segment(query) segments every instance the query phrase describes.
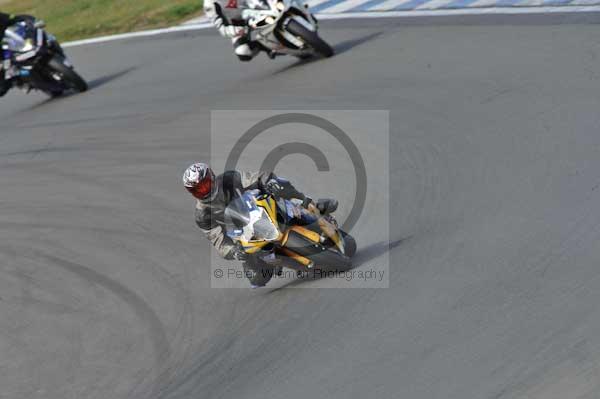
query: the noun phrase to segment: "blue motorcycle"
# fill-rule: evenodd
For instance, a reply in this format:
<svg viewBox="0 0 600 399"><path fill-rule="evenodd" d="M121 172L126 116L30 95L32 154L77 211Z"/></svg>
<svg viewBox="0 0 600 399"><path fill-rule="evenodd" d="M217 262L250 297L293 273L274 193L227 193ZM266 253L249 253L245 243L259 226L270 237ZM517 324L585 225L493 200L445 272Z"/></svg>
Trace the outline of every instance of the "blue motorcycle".
<svg viewBox="0 0 600 399"><path fill-rule="evenodd" d="M2 45L4 68L7 79L12 78L14 86L18 87L28 92L32 90L40 90L53 97L62 95L65 91L72 90L79 92L85 92L88 88L86 81L77 73L55 37L44 31L45 24L41 21L20 21L6 29Z"/></svg>

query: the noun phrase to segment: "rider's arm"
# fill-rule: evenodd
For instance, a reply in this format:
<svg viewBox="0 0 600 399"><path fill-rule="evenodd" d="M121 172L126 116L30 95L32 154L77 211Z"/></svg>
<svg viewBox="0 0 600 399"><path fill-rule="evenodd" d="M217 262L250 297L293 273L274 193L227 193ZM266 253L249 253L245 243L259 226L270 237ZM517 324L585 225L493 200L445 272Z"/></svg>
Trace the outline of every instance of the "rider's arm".
<svg viewBox="0 0 600 399"><path fill-rule="evenodd" d="M4 34L7 27L11 25L11 15L3 13L0 12L0 41L4 38Z"/></svg>
<svg viewBox="0 0 600 399"><path fill-rule="evenodd" d="M36 18L30 15L24 14L20 14L22 15L16 15L12 16L11 24L14 23L23 21L31 23L34 23L36 20Z"/></svg>
<svg viewBox="0 0 600 399"><path fill-rule="evenodd" d="M34 17L27 15L18 15L16 16L3 13L0 13L0 42L4 38L5 30L10 26L18 22L24 21L27 22L34 23L35 19ZM5 62L7 62L9 66L11 61L7 60L5 61L3 52L0 55L0 97L2 97L7 93L11 86L11 82L7 81L5 68ZM8 70L8 65L6 67Z"/></svg>
<svg viewBox="0 0 600 399"><path fill-rule="evenodd" d="M222 18L222 14L219 6L219 11L215 8L219 5L212 0L208 0L204 2L204 12L206 16L207 17L212 20L213 20L215 16L218 16Z"/></svg>
<svg viewBox="0 0 600 399"><path fill-rule="evenodd" d="M12 15L0 12L0 39L2 39L4 35L5 30L10 26L18 22L24 21L33 23L36 19L32 16L23 14L24 15Z"/></svg>
<svg viewBox="0 0 600 399"><path fill-rule="evenodd" d="M210 208L204 207L200 204L198 204L195 211L195 217L196 223L210 242L215 248L220 256L225 259L231 260L235 258L237 246L230 238L226 236L222 227L213 220Z"/></svg>
<svg viewBox="0 0 600 399"><path fill-rule="evenodd" d="M204 2L204 10L207 17L210 18L213 24L217 29L221 35L225 37L232 38L243 35L245 31L244 27L232 25L223 13L221 5L216 1L212 0L208 0Z"/></svg>
<svg viewBox="0 0 600 399"><path fill-rule="evenodd" d="M244 187L257 188L263 191L268 192L279 198L290 199L298 199L302 201L311 201L308 197L294 187L289 180L278 176L271 172L256 172L252 173L248 172L242 172L242 183Z"/></svg>
<svg viewBox="0 0 600 399"><path fill-rule="evenodd" d="M4 13L0 13L0 30L4 31L3 30L9 26L18 22L24 21L29 22L35 22L35 17L26 14L14 15Z"/></svg>

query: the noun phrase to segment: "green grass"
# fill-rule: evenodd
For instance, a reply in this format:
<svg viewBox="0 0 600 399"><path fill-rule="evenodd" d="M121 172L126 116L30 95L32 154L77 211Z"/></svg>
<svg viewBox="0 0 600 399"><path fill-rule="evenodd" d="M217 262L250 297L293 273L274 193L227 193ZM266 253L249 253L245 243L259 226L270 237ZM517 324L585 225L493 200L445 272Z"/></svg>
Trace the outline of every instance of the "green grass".
<svg viewBox="0 0 600 399"><path fill-rule="evenodd" d="M63 41L86 38L108 34L119 33L174 25L201 14L202 6L202 0L0 0L0 11L16 14L29 14L46 21L48 31L56 35L58 39Z"/></svg>

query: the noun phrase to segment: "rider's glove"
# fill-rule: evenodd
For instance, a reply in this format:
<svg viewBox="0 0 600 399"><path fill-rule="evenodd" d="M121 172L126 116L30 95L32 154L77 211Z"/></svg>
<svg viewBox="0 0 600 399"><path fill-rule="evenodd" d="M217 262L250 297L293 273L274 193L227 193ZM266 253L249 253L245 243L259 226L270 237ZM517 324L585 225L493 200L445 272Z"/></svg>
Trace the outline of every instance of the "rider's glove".
<svg viewBox="0 0 600 399"><path fill-rule="evenodd" d="M241 248L236 246L229 253L227 257L227 258L231 260L244 261L247 259L248 255Z"/></svg>
<svg viewBox="0 0 600 399"><path fill-rule="evenodd" d="M302 202L302 207L306 209L308 209L310 205L314 205L314 202L311 197L305 196L304 200Z"/></svg>
<svg viewBox="0 0 600 399"><path fill-rule="evenodd" d="M270 179L266 184L266 190L272 195L277 198L277 197L281 197L285 189L285 187L276 179Z"/></svg>
<svg viewBox="0 0 600 399"><path fill-rule="evenodd" d="M222 17L215 15L212 20L213 25L217 28L220 34L225 37L230 38L238 37L243 35L245 31L245 27L230 25L225 25Z"/></svg>

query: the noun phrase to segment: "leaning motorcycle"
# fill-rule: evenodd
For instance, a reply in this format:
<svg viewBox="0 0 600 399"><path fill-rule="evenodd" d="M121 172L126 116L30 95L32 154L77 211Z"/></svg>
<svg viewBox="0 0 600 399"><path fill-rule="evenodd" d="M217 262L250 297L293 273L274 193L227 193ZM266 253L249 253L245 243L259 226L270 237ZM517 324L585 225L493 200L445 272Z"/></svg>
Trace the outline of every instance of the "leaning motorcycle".
<svg viewBox="0 0 600 399"><path fill-rule="evenodd" d="M303 58L318 54L324 57L331 57L334 53L333 48L319 36L317 19L309 12L308 5L298 0L246 0L246 7L242 12L242 16L247 22L250 29L250 40L259 43L271 56L287 54Z"/></svg>
<svg viewBox="0 0 600 399"><path fill-rule="evenodd" d="M321 215L316 207L312 204L306 209L296 202L282 199L276 200L271 194L262 194L257 190L249 190L239 195L229 203L224 213L226 234L249 255L248 262L259 263L261 271L251 279L252 284L263 285L273 276L273 270L280 270L285 267L304 273L314 270L328 271L333 270L342 271L352 267L351 259L356 251L356 243L353 237L339 229L335 220L331 215Z"/></svg>
<svg viewBox="0 0 600 399"><path fill-rule="evenodd" d="M32 90L40 90L53 97L58 96L69 90L74 90L78 92L85 92L88 88L86 81L77 73L55 37L43 30L45 24L41 21L21 21L7 28L2 44L6 77L14 79L14 85L28 92Z"/></svg>

